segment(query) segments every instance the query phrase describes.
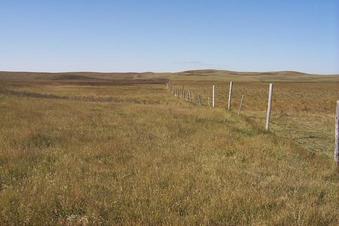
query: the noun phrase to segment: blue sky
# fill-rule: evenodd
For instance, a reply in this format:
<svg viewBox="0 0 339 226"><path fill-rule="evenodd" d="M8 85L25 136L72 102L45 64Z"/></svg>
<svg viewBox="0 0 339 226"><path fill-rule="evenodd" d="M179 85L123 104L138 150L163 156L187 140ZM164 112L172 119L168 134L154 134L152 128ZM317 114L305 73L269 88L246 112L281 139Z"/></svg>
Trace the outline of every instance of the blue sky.
<svg viewBox="0 0 339 226"><path fill-rule="evenodd" d="M29 0L0 0L0 70L39 71L175 71L191 69L211 68L244 71L295 70L314 73L339 73L339 0L167 0L120 0L57 0Z"/></svg>

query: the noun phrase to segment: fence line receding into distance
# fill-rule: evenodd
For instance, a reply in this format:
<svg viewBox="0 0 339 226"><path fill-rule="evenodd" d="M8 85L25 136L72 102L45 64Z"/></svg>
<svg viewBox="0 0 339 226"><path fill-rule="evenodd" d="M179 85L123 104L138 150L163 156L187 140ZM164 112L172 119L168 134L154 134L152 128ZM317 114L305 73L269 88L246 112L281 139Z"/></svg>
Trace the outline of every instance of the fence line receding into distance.
<svg viewBox="0 0 339 226"><path fill-rule="evenodd" d="M174 96L183 98L184 100L203 107L203 98L200 94L196 95L190 90L185 90L184 86L181 88L177 88L173 86L171 82L167 82L166 87ZM335 127L335 138L334 159L339 170L339 99L336 104ZM272 112L273 88L273 84L271 82L269 85L268 94L267 109L266 111L265 130L269 132ZM211 99L212 103L210 103L210 99L209 95L206 99L207 101L207 106L214 108L215 107L216 99L215 91L216 86L212 84L212 95ZM232 107L232 101L233 81L230 81L229 85L228 96L227 109L230 111ZM241 95L240 105L239 106L238 115L240 115L244 101L245 95Z"/></svg>

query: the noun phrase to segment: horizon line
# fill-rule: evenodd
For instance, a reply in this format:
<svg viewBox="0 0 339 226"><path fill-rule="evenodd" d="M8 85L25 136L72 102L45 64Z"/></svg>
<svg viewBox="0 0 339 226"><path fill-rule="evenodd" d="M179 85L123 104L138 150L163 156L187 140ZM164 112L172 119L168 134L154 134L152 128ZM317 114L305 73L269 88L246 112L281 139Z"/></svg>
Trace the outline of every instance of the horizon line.
<svg viewBox="0 0 339 226"><path fill-rule="evenodd" d="M337 73L312 73L295 70L284 70L262 71L242 71L234 70L220 69L210 68L206 68L204 69L190 69L178 71L94 71L90 70L86 71L78 70L80 71L36 71L14 70L0 70L0 73L4 72L15 73L44 73L48 74L69 73L104 73L102 74L117 73L125 74L132 73L140 74L147 73L161 74L168 73L174 73L172 74L179 73L189 72L200 71L219 71L235 73L279 73L283 72L296 73L307 75L331 76L339 76L339 72Z"/></svg>

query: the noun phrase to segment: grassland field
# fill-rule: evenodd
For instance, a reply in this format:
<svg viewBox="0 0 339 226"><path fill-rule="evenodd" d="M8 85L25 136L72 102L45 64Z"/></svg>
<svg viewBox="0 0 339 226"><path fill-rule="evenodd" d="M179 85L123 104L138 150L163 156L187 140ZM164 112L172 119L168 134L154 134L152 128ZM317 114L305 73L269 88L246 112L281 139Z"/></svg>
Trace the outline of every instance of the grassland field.
<svg viewBox="0 0 339 226"><path fill-rule="evenodd" d="M324 76L306 75L294 72L260 73L239 73L206 70L177 73L110 73L20 73L0 72L0 225L241 225L339 225L339 175L333 159L335 102L339 99L339 76ZM202 106L175 97L165 88L168 81L174 86L191 90L194 96L200 95L204 98ZM274 83L272 126L270 132L263 131L269 81ZM232 111L225 111L228 89L228 83L231 79L234 83ZM216 108L207 107L207 98L211 97L212 85L216 85ZM241 95L245 95L242 113L238 116L237 112Z"/></svg>

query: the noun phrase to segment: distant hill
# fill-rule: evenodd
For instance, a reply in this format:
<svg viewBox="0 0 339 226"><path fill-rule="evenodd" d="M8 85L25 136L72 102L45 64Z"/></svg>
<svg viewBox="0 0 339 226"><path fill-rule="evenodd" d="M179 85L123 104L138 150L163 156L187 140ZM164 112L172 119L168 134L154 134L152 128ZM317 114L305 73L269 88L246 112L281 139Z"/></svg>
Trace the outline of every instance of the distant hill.
<svg viewBox="0 0 339 226"><path fill-rule="evenodd" d="M179 72L177 74L181 79L185 78L198 80L202 79L207 80L205 79L214 80L223 80L246 81L306 81L311 82L316 81L339 81L339 74L327 75L312 74L304 73L296 71L282 71L260 72L241 72L225 70L203 69L205 70L191 70Z"/></svg>
<svg viewBox="0 0 339 226"><path fill-rule="evenodd" d="M219 74L232 75L256 75L254 76L261 75L272 75L272 76L276 75L281 76L311 76L315 75L324 76L339 76L339 73L338 75L332 74L334 75L328 75L312 74L295 71L279 71L259 72L242 72L226 70L205 69L204 69L202 70L191 70L179 72L179 74L190 75L211 75L216 74L221 75Z"/></svg>
<svg viewBox="0 0 339 226"><path fill-rule="evenodd" d="M61 72L57 73L43 72L22 72L0 71L0 81L17 82L29 82L34 80L38 82L69 83L111 83L112 81L123 80L136 80L155 79L159 80L168 79L193 79L197 80L204 79L213 80L256 81L335 81L339 81L339 75L324 75L310 74L294 71L284 71L262 72L241 72L225 70L205 69L203 70L191 70L179 72L167 73L144 72L140 73L136 72L128 72L124 73L114 72L107 73L97 72Z"/></svg>

